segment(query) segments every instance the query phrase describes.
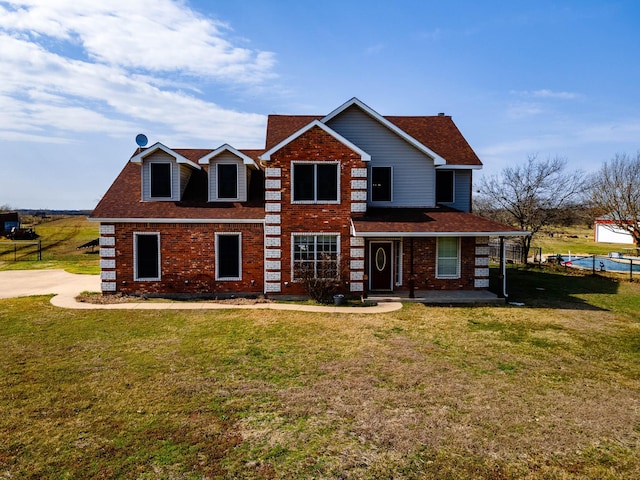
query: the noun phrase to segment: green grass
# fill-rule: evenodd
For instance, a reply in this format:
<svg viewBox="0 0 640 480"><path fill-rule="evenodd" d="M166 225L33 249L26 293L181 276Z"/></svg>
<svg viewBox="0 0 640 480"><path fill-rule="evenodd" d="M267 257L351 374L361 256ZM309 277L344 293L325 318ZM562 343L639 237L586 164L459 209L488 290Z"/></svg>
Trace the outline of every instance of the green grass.
<svg viewBox="0 0 640 480"><path fill-rule="evenodd" d="M542 248L543 256L546 256L560 253L565 254L570 251L576 254L587 254L606 255L610 252L621 252L634 245L620 244L596 243L594 239L594 232L593 228L576 227L549 227L537 235L532 241L532 247L538 247Z"/></svg>
<svg viewBox="0 0 640 480"><path fill-rule="evenodd" d="M0 270L51 269L63 269L71 273L96 274L100 273L98 249L96 248L93 253L89 250L77 250L77 247L100 236L98 232L99 227L97 223L88 221L86 217L78 216L68 216L66 217L56 217L35 226L36 231L42 244L42 260L38 260L37 247L33 246L20 248L16 255L18 261L14 261L14 246L6 243L6 239L0 240Z"/></svg>
<svg viewBox="0 0 640 480"><path fill-rule="evenodd" d="M509 306L446 308L409 304L395 313L358 315L225 310L217 311L75 311L53 308L43 296L0 301L0 478L175 478L179 479L236 478L583 479L623 479L640 477L640 417L637 412L640 389L640 284L542 269L510 269L510 300L526 303L524 307Z"/></svg>

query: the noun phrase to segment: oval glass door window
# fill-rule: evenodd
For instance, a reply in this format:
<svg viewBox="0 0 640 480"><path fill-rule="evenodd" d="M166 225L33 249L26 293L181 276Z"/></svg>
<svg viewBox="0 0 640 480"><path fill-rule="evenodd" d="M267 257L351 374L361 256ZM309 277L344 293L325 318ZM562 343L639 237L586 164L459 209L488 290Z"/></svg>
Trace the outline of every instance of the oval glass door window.
<svg viewBox="0 0 640 480"><path fill-rule="evenodd" d="M385 250L381 247L377 249L375 257L375 261L376 267L378 271L383 271L386 266L387 258Z"/></svg>

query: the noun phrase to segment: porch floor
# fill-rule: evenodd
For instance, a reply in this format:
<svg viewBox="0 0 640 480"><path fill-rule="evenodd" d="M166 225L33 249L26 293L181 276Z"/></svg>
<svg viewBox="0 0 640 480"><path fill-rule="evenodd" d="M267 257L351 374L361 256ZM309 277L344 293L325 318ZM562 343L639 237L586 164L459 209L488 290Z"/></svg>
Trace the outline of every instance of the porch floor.
<svg viewBox="0 0 640 480"><path fill-rule="evenodd" d="M409 291L387 292L370 292L367 298L371 300L384 301L414 302L428 304L504 304L506 299L500 298L495 294L491 292L483 290L476 291L462 290L455 290L451 291L443 290L414 290L415 298L409 298Z"/></svg>

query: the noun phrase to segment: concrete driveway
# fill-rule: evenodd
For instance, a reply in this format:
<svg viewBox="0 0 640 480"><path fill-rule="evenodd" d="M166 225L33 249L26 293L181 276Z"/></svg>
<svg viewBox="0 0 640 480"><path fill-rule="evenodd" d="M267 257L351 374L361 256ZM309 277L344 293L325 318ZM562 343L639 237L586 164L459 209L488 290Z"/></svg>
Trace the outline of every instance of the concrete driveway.
<svg viewBox="0 0 640 480"><path fill-rule="evenodd" d="M14 271L0 271L0 298L6 298L35 295L53 294L74 297L83 291L100 292L100 275L86 275L72 274L62 270L16 270Z"/></svg>
<svg viewBox="0 0 640 480"><path fill-rule="evenodd" d="M168 302L158 303L150 302L111 304L78 303L75 298L82 291L100 292L100 275L87 275L71 274L62 270L17 270L15 271L0 271L0 298L8 298L24 296L54 294L50 302L55 306L73 309L218 309L265 309L336 313L358 313L362 314L383 313L399 310L403 305L399 302L380 302L378 305L364 308L335 306L325 306L267 303L251 305L236 305L208 302Z"/></svg>

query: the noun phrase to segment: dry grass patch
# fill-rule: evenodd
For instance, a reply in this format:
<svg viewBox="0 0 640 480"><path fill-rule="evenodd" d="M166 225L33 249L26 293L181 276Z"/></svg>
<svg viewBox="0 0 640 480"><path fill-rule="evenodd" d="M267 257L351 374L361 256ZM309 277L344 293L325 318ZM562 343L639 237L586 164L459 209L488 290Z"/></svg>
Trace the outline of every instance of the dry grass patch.
<svg viewBox="0 0 640 480"><path fill-rule="evenodd" d="M545 479L549 478L640 478L640 323L626 312L593 303L589 311L576 299L577 310L565 309L499 307L443 308L409 305L391 314L322 314L252 311L70 311L53 308L44 297L0 301L0 438L0 476L11 478L450 478Z"/></svg>

